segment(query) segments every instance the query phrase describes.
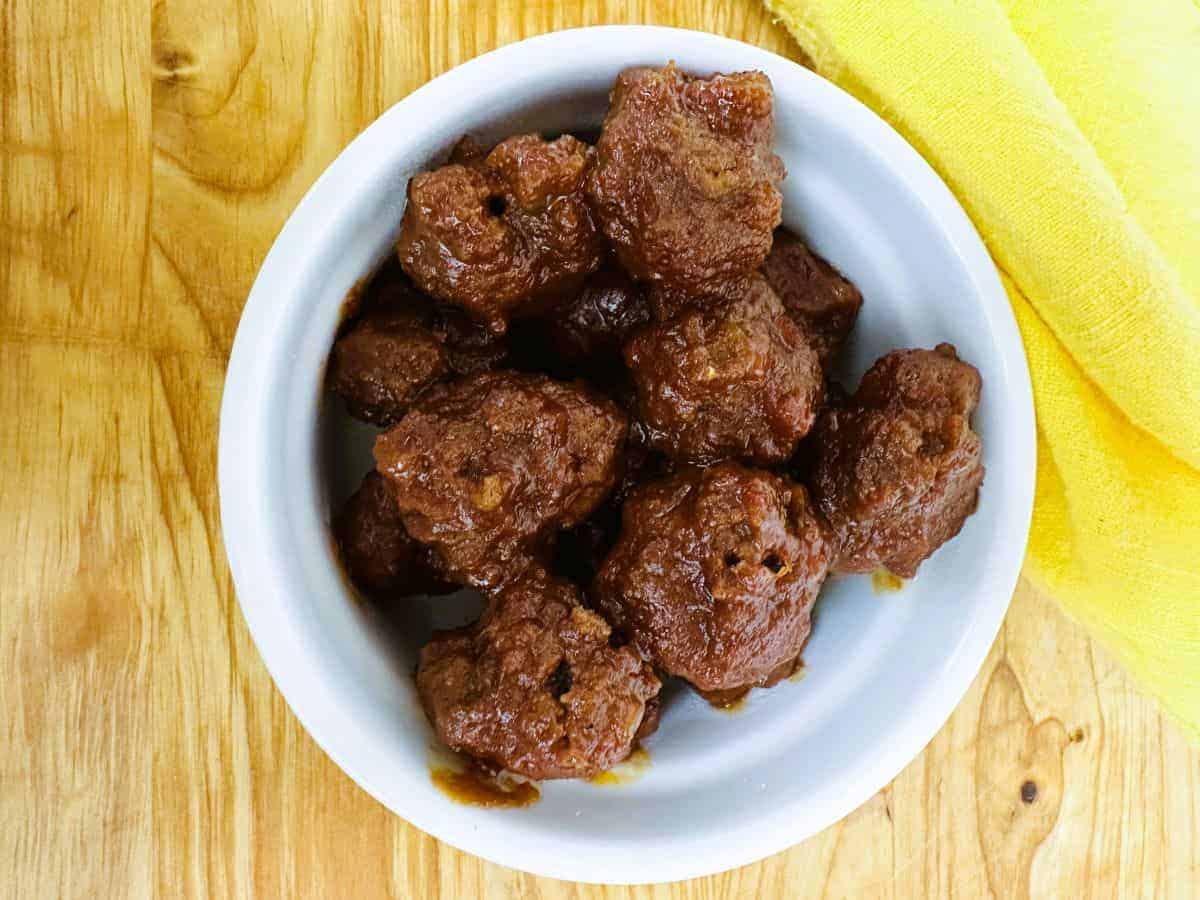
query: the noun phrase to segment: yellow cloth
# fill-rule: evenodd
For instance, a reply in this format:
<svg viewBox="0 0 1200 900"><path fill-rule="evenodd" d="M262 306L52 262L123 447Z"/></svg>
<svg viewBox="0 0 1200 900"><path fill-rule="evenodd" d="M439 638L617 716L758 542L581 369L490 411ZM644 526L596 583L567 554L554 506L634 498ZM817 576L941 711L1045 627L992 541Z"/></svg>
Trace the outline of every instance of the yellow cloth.
<svg viewBox="0 0 1200 900"><path fill-rule="evenodd" d="M1034 388L1039 437L1036 505L1025 569L1118 656L1194 737L1200 737L1200 4L1191 0L765 0L812 58L818 71L876 110L906 137L943 176L977 226L1001 272L1025 342Z"/></svg>

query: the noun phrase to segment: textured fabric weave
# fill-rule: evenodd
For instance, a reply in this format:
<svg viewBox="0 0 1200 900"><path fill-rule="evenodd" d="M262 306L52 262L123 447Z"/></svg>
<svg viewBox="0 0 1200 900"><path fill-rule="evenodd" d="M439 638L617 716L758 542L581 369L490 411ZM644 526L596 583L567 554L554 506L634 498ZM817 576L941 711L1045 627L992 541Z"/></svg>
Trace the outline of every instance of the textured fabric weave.
<svg viewBox="0 0 1200 900"><path fill-rule="evenodd" d="M1200 737L1200 5L1190 0L765 0L798 40L819 72L873 108L903 134L943 176L977 226L1002 274L1026 345L1038 416L1039 458L1034 522L1024 569L1108 646L1194 737Z"/></svg>

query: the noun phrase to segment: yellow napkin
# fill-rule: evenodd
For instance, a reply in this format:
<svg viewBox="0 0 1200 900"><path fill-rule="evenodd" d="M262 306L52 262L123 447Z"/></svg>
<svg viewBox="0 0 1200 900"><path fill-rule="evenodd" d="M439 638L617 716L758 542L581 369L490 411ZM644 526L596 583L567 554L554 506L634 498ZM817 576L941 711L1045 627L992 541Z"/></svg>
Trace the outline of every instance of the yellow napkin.
<svg viewBox="0 0 1200 900"><path fill-rule="evenodd" d="M899 130L943 176L977 226L1002 274L1025 341L1034 388L1039 436L1036 506L1024 573L1051 592L1127 665L1194 737L1200 737L1200 4L1190 0L765 0L813 59L817 70L873 108Z"/></svg>

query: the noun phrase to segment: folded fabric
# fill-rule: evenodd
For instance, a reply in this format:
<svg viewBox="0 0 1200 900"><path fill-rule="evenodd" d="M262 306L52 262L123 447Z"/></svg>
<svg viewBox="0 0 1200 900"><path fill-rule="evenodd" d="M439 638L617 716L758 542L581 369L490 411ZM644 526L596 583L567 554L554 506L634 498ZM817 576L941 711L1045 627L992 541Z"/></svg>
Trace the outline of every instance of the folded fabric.
<svg viewBox="0 0 1200 900"><path fill-rule="evenodd" d="M1200 8L1195 0L786 0L764 0L813 59L816 70L862 100L897 128L941 174L978 227L1003 277L1025 342L1033 383L1039 435L1038 490L1024 573L1051 592L1117 656L1194 737L1200 738Z"/></svg>

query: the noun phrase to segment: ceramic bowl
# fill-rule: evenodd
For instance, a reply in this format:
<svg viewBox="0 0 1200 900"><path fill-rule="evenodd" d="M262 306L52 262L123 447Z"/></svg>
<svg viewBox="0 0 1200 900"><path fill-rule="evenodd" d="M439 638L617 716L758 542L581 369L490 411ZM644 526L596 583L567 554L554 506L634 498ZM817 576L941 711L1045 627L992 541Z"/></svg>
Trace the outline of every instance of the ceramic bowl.
<svg viewBox="0 0 1200 900"><path fill-rule="evenodd" d="M1035 433L1028 373L1021 341L998 276L973 226L945 185L910 145L865 106L807 69L758 48L708 34L652 27L603 27L553 33L485 54L435 79L389 110L340 154L293 212L262 266L244 310L229 364L221 413L219 479L225 545L245 618L275 682L309 733L349 776L397 815L454 846L507 866L566 879L615 883L665 881L717 872L773 854L836 822L892 780L944 724L981 666L1008 606L1023 557L1031 511L1035 465ZM623 67L670 61L693 73L761 69L774 82L778 153L786 164L784 219L858 285L866 300L842 375L851 386L874 359L892 349L950 342L983 373L983 400L973 420L982 437L987 471L977 512L901 592L878 593L867 576L830 580L818 602L815 631L804 653L806 678L755 692L735 714L714 710L685 690L669 691L659 731L646 743L651 765L640 778L616 787L576 781L545 783L539 803L523 809L485 809L455 803L430 782L436 743L420 707L412 679L417 650L434 626L460 623L473 613L470 599L416 603L398 626L380 621L358 602L339 571L329 527L331 512L370 466L371 430L351 424L322 391L325 363L348 290L391 251L410 175L438 162L464 132L488 139L531 130L549 134L598 127L612 82Z"/></svg>

